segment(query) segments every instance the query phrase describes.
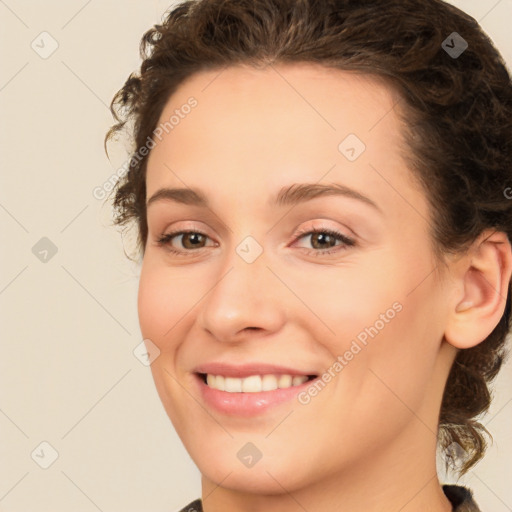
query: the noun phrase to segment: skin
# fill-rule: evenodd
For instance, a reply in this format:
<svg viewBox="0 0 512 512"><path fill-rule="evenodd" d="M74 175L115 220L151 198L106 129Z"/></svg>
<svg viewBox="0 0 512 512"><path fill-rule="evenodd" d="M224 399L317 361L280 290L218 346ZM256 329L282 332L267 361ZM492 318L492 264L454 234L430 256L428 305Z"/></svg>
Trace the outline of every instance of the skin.
<svg viewBox="0 0 512 512"><path fill-rule="evenodd" d="M201 472L203 505L205 512L256 511L424 511L446 512L452 509L437 480L435 458L437 424L443 390L457 350L478 344L491 332L503 313L511 268L510 244L502 233L486 232L467 253L447 260L446 268L435 261L428 229L430 214L425 195L402 159L401 129L394 92L371 77L305 64L257 68L235 67L195 74L171 96L160 117L163 123L193 95L199 104L151 149L147 170L147 199L162 187L199 187L209 199L209 209L162 199L148 206L148 237L141 270L138 304L141 333L161 350L151 367L158 394L181 440ZM254 418L231 417L208 408L198 392L192 371L198 364L213 361L240 363L254 361L288 365L321 374L349 349L355 337L398 302L402 308L306 406L294 399ZM269 200L282 186L303 183L343 184L373 200L378 209L352 197L339 196L320 197L293 206L271 207ZM352 163L338 150L339 144L351 133L363 141L367 149ZM264 251L253 263L248 263L235 252L238 245L250 234ZM297 237L298 229L333 229L355 240L354 246L308 234ZM257 464L247 469L236 456L238 451L249 441L263 454ZM189 228L207 236L198 242L179 234L164 247L156 242L162 234ZM171 244L181 255L168 251Z"/></svg>

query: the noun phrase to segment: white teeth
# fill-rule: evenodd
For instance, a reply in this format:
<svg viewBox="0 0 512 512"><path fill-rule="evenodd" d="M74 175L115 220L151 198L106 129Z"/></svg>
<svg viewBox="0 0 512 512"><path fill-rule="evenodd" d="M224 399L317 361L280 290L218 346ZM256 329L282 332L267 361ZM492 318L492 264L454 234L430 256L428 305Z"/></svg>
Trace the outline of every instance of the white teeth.
<svg viewBox="0 0 512 512"><path fill-rule="evenodd" d="M218 390L219 389L225 390L225 380L224 376L220 375L219 375L215 377L215 384Z"/></svg>
<svg viewBox="0 0 512 512"><path fill-rule="evenodd" d="M306 376L294 376L292 380L292 384L293 386L297 386L300 385L308 380L308 377Z"/></svg>
<svg viewBox="0 0 512 512"><path fill-rule="evenodd" d="M244 392L262 392L262 380L260 376L256 375L255 376L251 376L244 379L236 379L241 381L241 390Z"/></svg>
<svg viewBox="0 0 512 512"><path fill-rule="evenodd" d="M282 389L283 388L287 388L292 386L292 376L290 375L281 375L278 381L278 387Z"/></svg>
<svg viewBox="0 0 512 512"><path fill-rule="evenodd" d="M208 386L217 390L235 393L239 392L252 393L264 391L269 391L277 389L282 389L300 385L308 380L307 375L293 376L288 374L278 375L267 374L262 376L258 375L254 375L244 378L225 377L221 375L215 375L207 374L206 378Z"/></svg>
<svg viewBox="0 0 512 512"><path fill-rule="evenodd" d="M274 390L278 388L278 381L276 376L268 374L269 375L264 375L262 378L262 391L269 391Z"/></svg>
<svg viewBox="0 0 512 512"><path fill-rule="evenodd" d="M241 392L242 390L242 380L237 378L226 377L225 380L225 391L230 392Z"/></svg>

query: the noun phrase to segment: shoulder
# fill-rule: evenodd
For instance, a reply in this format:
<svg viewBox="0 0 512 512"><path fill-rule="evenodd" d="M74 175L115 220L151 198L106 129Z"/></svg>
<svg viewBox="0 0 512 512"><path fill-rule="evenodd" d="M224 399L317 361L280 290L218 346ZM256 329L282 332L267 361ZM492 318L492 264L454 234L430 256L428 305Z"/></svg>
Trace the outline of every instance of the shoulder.
<svg viewBox="0 0 512 512"><path fill-rule="evenodd" d="M449 485L445 484L442 487L445 494L452 504L454 512L482 512L474 500L471 490L465 487L456 485Z"/></svg>
<svg viewBox="0 0 512 512"><path fill-rule="evenodd" d="M197 499L192 502L179 511L180 512L203 512L201 499Z"/></svg>

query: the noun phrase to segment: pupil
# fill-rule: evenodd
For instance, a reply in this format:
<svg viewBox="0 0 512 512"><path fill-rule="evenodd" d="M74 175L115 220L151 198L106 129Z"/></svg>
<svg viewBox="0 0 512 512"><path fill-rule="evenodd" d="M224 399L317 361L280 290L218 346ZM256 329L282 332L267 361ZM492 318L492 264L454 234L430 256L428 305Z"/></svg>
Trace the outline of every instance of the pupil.
<svg viewBox="0 0 512 512"><path fill-rule="evenodd" d="M192 245L196 245L198 244L196 243L201 241L197 238L203 236L198 233L189 233L188 235L189 241L192 240Z"/></svg>
<svg viewBox="0 0 512 512"><path fill-rule="evenodd" d="M330 237L330 234L320 233L316 235L320 240L320 244L326 243L326 241L325 239Z"/></svg>

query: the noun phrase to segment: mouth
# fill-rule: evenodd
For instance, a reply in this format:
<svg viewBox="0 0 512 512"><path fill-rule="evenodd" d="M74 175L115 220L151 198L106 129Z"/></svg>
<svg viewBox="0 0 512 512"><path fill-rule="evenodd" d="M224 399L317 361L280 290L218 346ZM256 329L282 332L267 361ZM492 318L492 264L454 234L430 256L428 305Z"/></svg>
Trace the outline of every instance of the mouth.
<svg viewBox="0 0 512 512"><path fill-rule="evenodd" d="M299 386L317 378L317 375L302 375L280 374L274 374L252 375L242 378L233 377L203 373L196 373L203 383L212 389L229 393L258 393L272 391L279 389L286 389Z"/></svg>
<svg viewBox="0 0 512 512"><path fill-rule="evenodd" d="M279 407L290 406L297 398L300 392L304 392L311 383L318 380L318 375L265 374L249 375L245 377L234 377L195 372L194 376L199 393L206 407L225 416L242 418L262 416Z"/></svg>

